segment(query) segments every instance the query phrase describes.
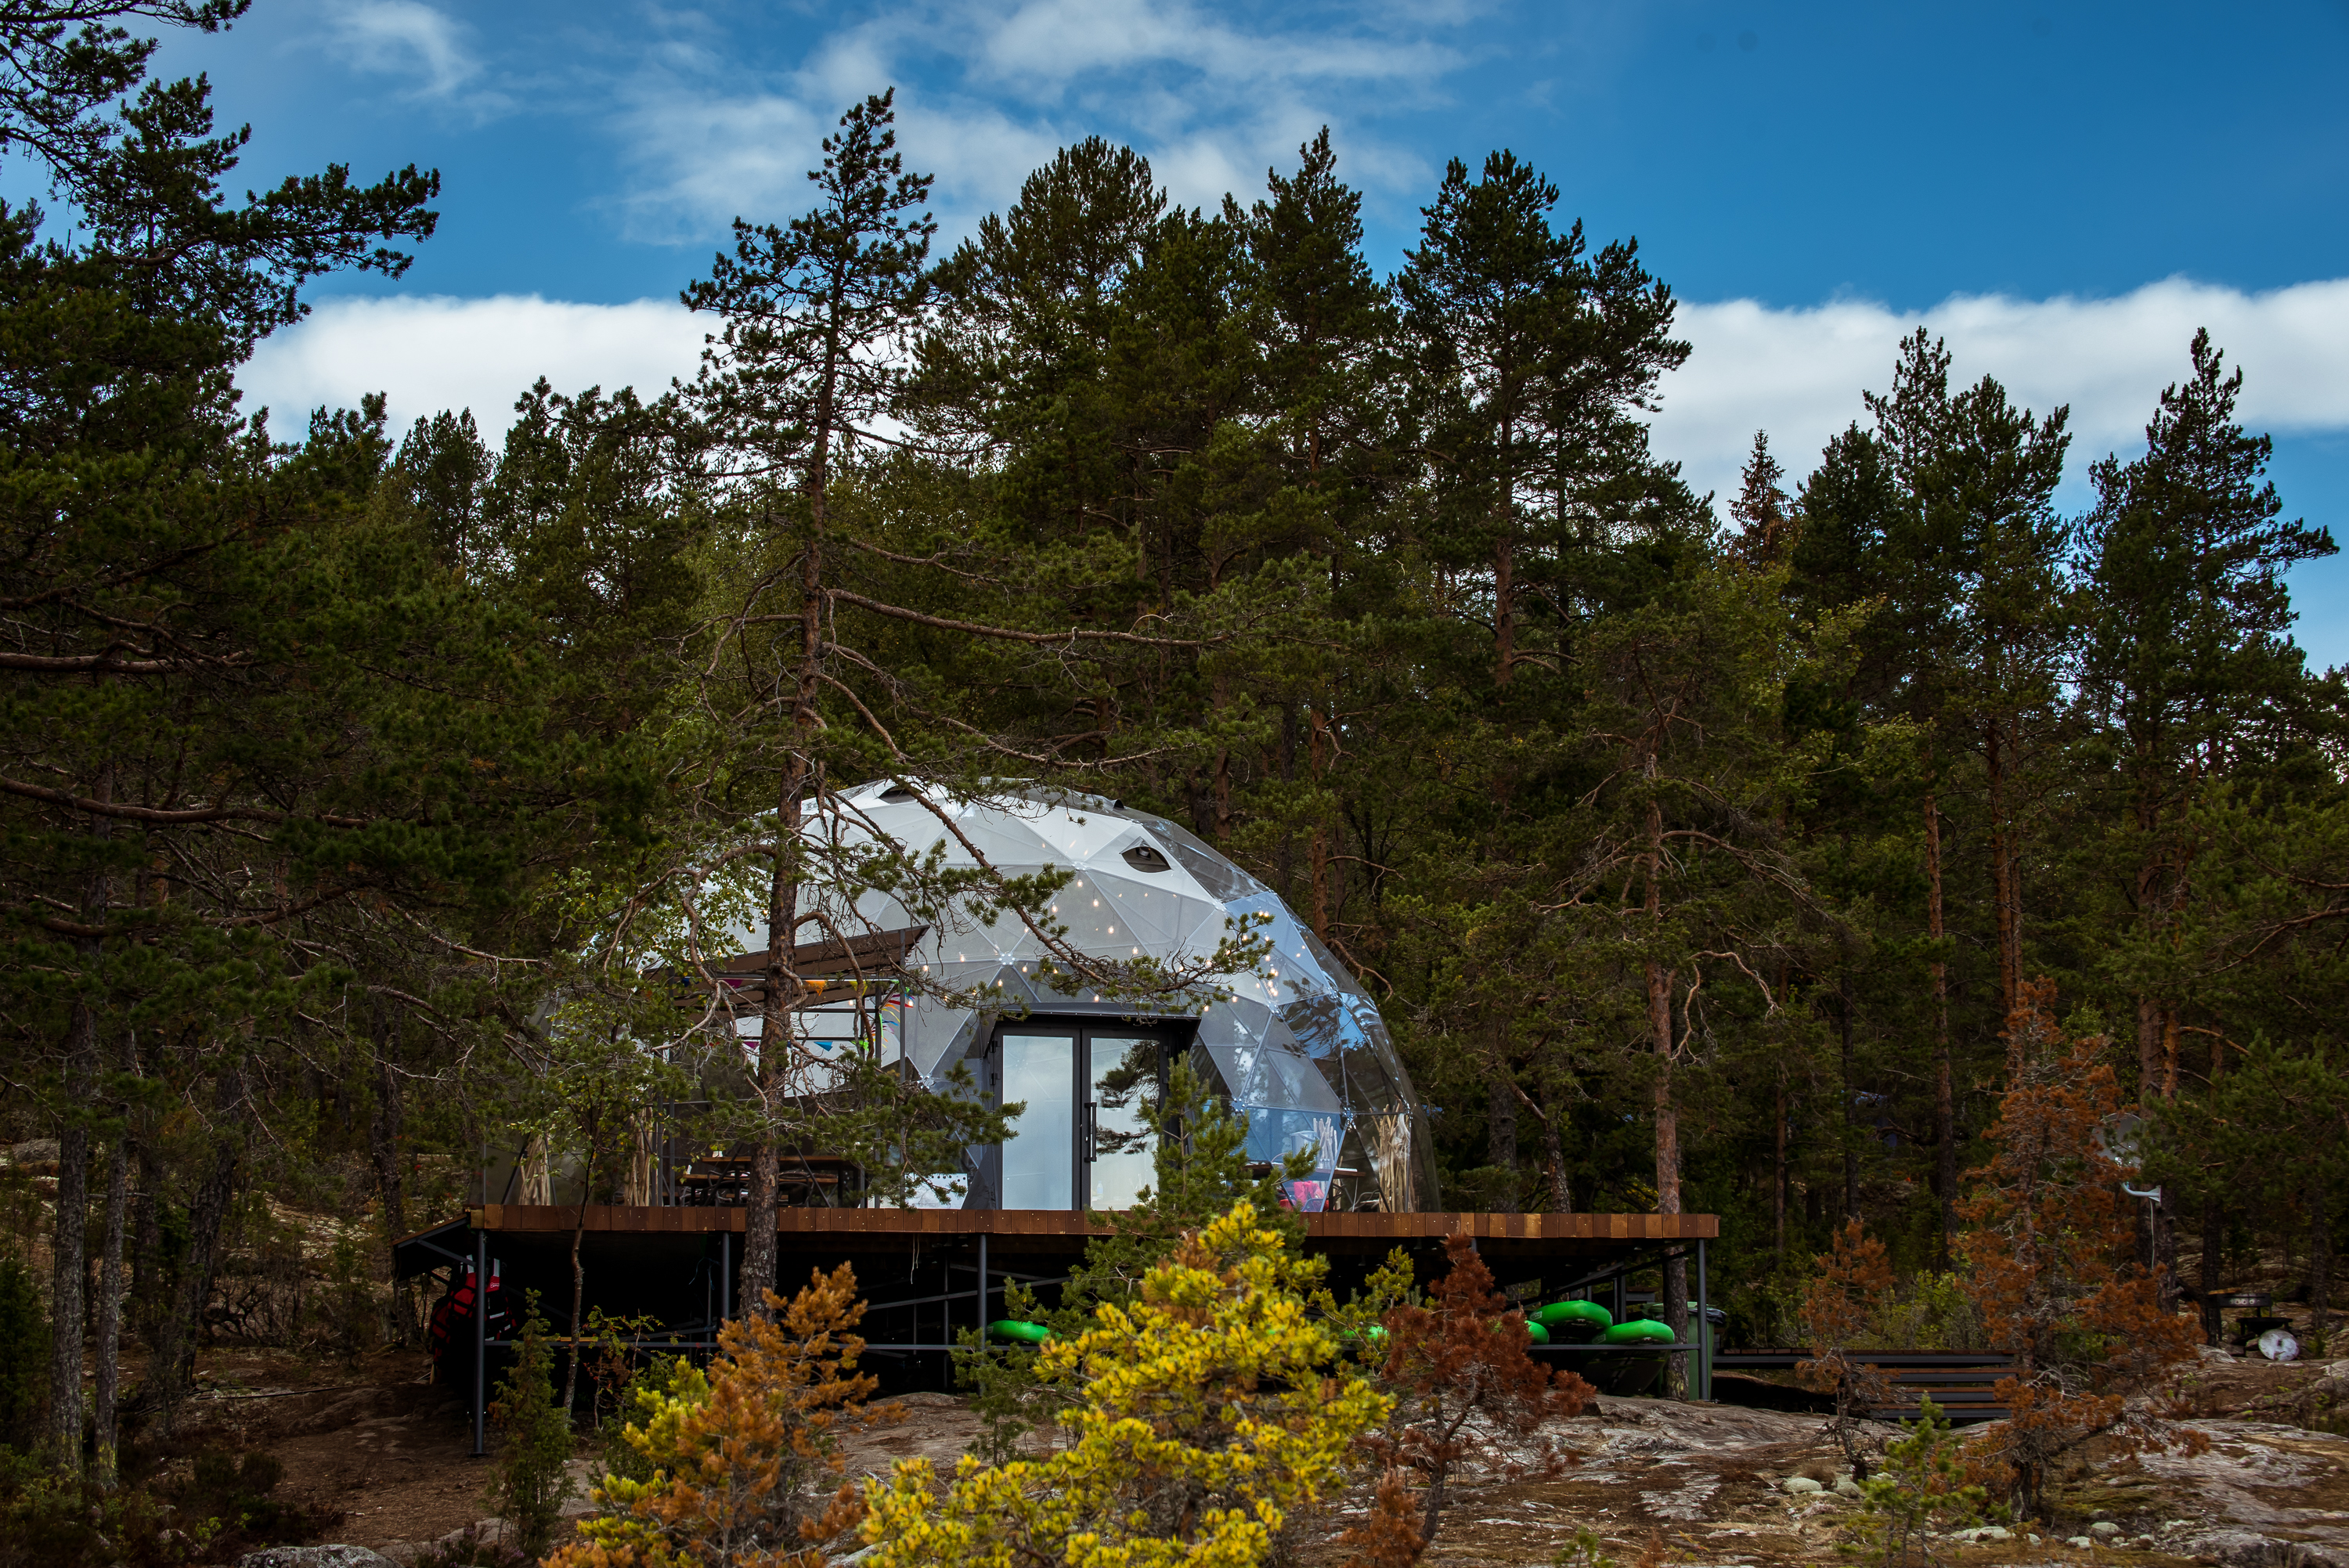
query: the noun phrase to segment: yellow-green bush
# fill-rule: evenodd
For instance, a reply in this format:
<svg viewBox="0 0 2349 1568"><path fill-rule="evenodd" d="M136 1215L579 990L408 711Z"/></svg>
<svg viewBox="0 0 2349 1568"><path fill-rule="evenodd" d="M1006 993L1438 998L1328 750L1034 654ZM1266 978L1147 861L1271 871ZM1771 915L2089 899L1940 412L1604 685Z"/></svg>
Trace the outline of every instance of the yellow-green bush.
<svg viewBox="0 0 2349 1568"><path fill-rule="evenodd" d="M1039 1374L1074 1396L1061 1417L1065 1446L1049 1457L989 1466L966 1456L945 1486L927 1461L901 1462L890 1482L868 1482L864 1535L875 1548L865 1568L1003 1568L1040 1560L1079 1568L1250 1568L1266 1561L1294 1511L1324 1497L1340 1481L1352 1447L1387 1417L1389 1401L1340 1365L1337 1336L1309 1315L1308 1295L1320 1270L1289 1253L1278 1233L1259 1225L1253 1206L1243 1202L1181 1243L1172 1257L1151 1269L1133 1305L1101 1305L1088 1332L1045 1344Z"/></svg>

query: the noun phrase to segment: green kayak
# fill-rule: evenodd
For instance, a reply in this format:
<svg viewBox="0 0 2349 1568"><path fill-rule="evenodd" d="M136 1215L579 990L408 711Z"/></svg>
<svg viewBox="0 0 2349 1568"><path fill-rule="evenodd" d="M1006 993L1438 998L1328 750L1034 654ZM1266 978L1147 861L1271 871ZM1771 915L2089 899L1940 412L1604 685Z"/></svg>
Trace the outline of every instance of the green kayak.
<svg viewBox="0 0 2349 1568"><path fill-rule="evenodd" d="M1606 1307L1591 1301L1565 1301L1547 1305L1533 1315L1535 1320L1545 1326L1555 1338L1567 1341L1585 1341L1596 1337L1613 1326L1612 1315Z"/></svg>
<svg viewBox="0 0 2349 1568"><path fill-rule="evenodd" d="M1051 1334L1050 1329L1045 1326L1019 1320L1004 1319L992 1322L988 1326L988 1336L995 1339L1030 1344L1040 1344Z"/></svg>
<svg viewBox="0 0 2349 1568"><path fill-rule="evenodd" d="M1630 1319L1608 1328L1601 1337L1603 1343L1617 1346L1664 1345L1674 1343L1675 1336L1668 1325L1657 1319Z"/></svg>

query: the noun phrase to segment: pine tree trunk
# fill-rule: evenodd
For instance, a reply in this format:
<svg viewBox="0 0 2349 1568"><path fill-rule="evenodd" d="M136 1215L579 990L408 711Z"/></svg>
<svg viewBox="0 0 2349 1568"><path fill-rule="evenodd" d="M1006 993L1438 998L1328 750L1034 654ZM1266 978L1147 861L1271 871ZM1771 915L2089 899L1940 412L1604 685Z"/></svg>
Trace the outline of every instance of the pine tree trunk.
<svg viewBox="0 0 2349 1568"><path fill-rule="evenodd" d="M141 1392L142 1405L158 1412L160 1433L169 1437L181 1398L191 1381L196 1344L216 1271L219 1238L233 1193L243 1147L243 1130L248 1112L241 1070L233 1065L222 1069L216 1092L218 1113L212 1160L196 1189L189 1212L189 1241L171 1308L162 1321L150 1361L146 1386Z"/></svg>
<svg viewBox="0 0 2349 1568"><path fill-rule="evenodd" d="M2321 1182L2310 1193L2311 1241L2310 1297L2312 1307L2311 1332L2319 1337L2326 1334L2329 1319L2329 1292L2333 1253L2330 1227L2330 1195Z"/></svg>
<svg viewBox="0 0 2349 1568"><path fill-rule="evenodd" d="M1514 556L1512 543L1506 531L1496 546L1494 560L1495 582L1495 647L1496 687L1508 686L1514 668ZM1505 482L1503 491L1506 498L1508 489Z"/></svg>
<svg viewBox="0 0 2349 1568"><path fill-rule="evenodd" d="M1946 1267L1956 1230L1955 1212L1958 1158L1953 1063L1950 1029L1947 965L1938 954L1945 934L1940 827L1936 791L1929 789L1924 804L1928 883L1928 926L1937 954L1930 965L1935 1028L1933 1068L1935 1132L1937 1147L1935 1190L1939 1201L1941 1259Z"/></svg>
<svg viewBox="0 0 2349 1568"><path fill-rule="evenodd" d="M1643 965L1651 1045L1656 1056L1653 1098L1657 1212L1675 1215L1682 1212L1681 1156L1673 1074L1676 1052L1671 1016L1671 993L1675 974L1651 958ZM1651 745L1642 759L1642 772L1651 789L1646 810L1645 912L1652 926L1661 926L1662 912L1661 879L1663 868L1663 822L1661 801L1652 792L1658 771L1656 752ZM1663 1272L1663 1311L1677 1340L1684 1340L1687 1328L1686 1264L1676 1253L1670 1254ZM1687 1369L1685 1353L1672 1355L1669 1375L1672 1392L1685 1392Z"/></svg>
<svg viewBox="0 0 2349 1568"><path fill-rule="evenodd" d="M1839 1036L1842 1100L1843 1189L1843 1216L1846 1221L1859 1219L1858 1133L1855 1123L1855 1067L1852 1021L1853 999L1847 967L1839 973L1837 1016Z"/></svg>
<svg viewBox="0 0 2349 1568"><path fill-rule="evenodd" d="M388 1248L407 1233L403 1179L398 1150L404 1125L404 1106L400 1081L394 1066L398 1031L397 1018L388 1000L378 995L373 999L371 1023L375 1063L374 1106L368 1127L370 1158L378 1181L381 1220ZM398 1277L395 1266L392 1288L392 1315L396 1327L395 1342L403 1348L412 1346L416 1330L412 1283Z"/></svg>
<svg viewBox="0 0 2349 1568"><path fill-rule="evenodd" d="M820 441L811 488L812 526L801 553L801 643L792 710L794 749L785 767L775 823L776 853L771 892L757 1090L761 1130L751 1154L741 1289L746 1310L764 1317L770 1313L766 1299L776 1289L781 1114L790 1089L789 1060L793 1040L792 1018L806 992L792 960L800 913L801 882L797 841L802 806L813 779L810 758L821 719L817 696L823 604L824 454Z"/></svg>
<svg viewBox="0 0 2349 1568"><path fill-rule="evenodd" d="M1505 1186L1491 1198L1495 1212L1514 1213L1519 1211L1516 1184L1517 1160L1516 1088L1505 1048L1506 1023L1504 1019L1495 1024L1495 1037L1488 1067L1488 1165L1504 1174Z"/></svg>
<svg viewBox="0 0 2349 1568"><path fill-rule="evenodd" d="M2223 1321L2218 1297L2224 1289L2223 1259L2225 1211L2214 1191L2205 1201L2201 1212L2202 1255L2200 1264L2201 1317L2207 1345L2219 1346L2223 1333Z"/></svg>
<svg viewBox="0 0 2349 1568"><path fill-rule="evenodd" d="M2139 1075L2139 1100L2149 1107L2160 1099L2163 1009L2157 998L2150 995L2140 995L2136 1002L2136 1041Z"/></svg>
<svg viewBox="0 0 2349 1568"><path fill-rule="evenodd" d="M111 1490L118 1480L118 1415L120 1347L124 1297L124 1246L128 1208L129 1150L119 1134L109 1146L97 1317L93 1400L94 1449L91 1477L100 1486Z"/></svg>
<svg viewBox="0 0 2349 1568"><path fill-rule="evenodd" d="M2020 1003L2021 967L2020 901L2013 829L2008 814L2009 764L2001 721L1993 719L1985 728L1985 749L1990 822L1990 846L1992 861L1992 891L2001 988L2001 1019L2010 1018Z"/></svg>
<svg viewBox="0 0 2349 1568"><path fill-rule="evenodd" d="M1673 1080L1673 1045L1670 1002L1673 974L1651 961L1646 966L1650 1024L1658 1057L1654 1092L1657 1212L1669 1215L1682 1212L1681 1156ZM1663 1271L1662 1312L1677 1340L1685 1341L1688 1326L1686 1262L1676 1252L1669 1256ZM1687 1357L1678 1352L1671 1357L1669 1396L1684 1395L1687 1385Z"/></svg>
<svg viewBox="0 0 2349 1568"><path fill-rule="evenodd" d="M1543 1121L1544 1155L1548 1164L1551 1190L1551 1211L1564 1215L1575 1212L1569 1174L1563 1152L1559 1124L1566 1113L1563 1107L1552 1103Z"/></svg>
<svg viewBox="0 0 2349 1568"><path fill-rule="evenodd" d="M131 1140L138 1169L138 1184L132 1199L130 1302L133 1324L138 1336L151 1348L160 1327L164 1284L161 1222L156 1197L163 1178L149 1140L143 1136Z"/></svg>
<svg viewBox="0 0 2349 1568"><path fill-rule="evenodd" d="M67 1106L59 1131L58 1187L54 1218L48 1439L53 1465L64 1475L78 1475L82 1472L85 1285L90 1137L83 1114L95 1092L97 1066L96 1018L87 1001L76 1001L69 1018L66 1062Z"/></svg>
<svg viewBox="0 0 2349 1568"><path fill-rule="evenodd" d="M1677 1249L1668 1253L1662 1271L1664 1319L1678 1343L1700 1343L1691 1339L1692 1323L1688 1282L1688 1264L1686 1256ZM1690 1353L1682 1351L1671 1356L1666 1398L1687 1398L1690 1392Z"/></svg>
<svg viewBox="0 0 2349 1568"><path fill-rule="evenodd" d="M776 1285L778 1233L779 1115L787 1089L786 1061L792 1047L792 1008L800 986L791 959L799 894L792 852L786 841L779 844L770 906L770 942L765 968L756 1088L761 1131L750 1152L740 1297L747 1312L764 1317ZM797 822L801 773L794 763L779 817L784 823ZM786 839L790 829L778 829L778 839Z"/></svg>
<svg viewBox="0 0 2349 1568"><path fill-rule="evenodd" d="M1786 1204L1789 1179L1788 1145L1788 1112L1785 1066L1779 1063L1774 1107L1774 1160L1772 1183L1773 1248L1775 1264L1783 1267L1786 1250Z"/></svg>

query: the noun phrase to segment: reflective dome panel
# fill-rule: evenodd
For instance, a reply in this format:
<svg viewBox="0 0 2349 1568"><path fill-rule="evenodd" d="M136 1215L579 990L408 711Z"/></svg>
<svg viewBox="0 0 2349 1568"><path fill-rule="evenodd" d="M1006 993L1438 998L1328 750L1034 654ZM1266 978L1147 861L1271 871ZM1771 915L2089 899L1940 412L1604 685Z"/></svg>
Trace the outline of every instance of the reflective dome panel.
<svg viewBox="0 0 2349 1568"><path fill-rule="evenodd" d="M1262 883L1176 823L1102 799L1042 791L968 802L934 791L926 801L886 782L850 791L835 829L847 838L879 833L917 856L936 849L948 865L973 865L972 848L999 872L1018 877L1054 868L1072 873L1050 905L1070 947L1107 959L1205 959L1245 916L1265 917L1254 932L1272 945L1256 972L1221 975L1231 999L1154 1015L1168 1023L1195 1019L1195 1038L1216 1091L1247 1119L1250 1159L1269 1163L1303 1152L1313 1169L1287 1190L1295 1207L1420 1212L1438 1207L1427 1124L1404 1067L1371 997L1330 950ZM1015 915L988 925L959 911L917 922L881 893L866 893L858 913L885 929L926 923L930 931L908 956L909 967L945 985L996 987L977 1009L919 997L902 1011L896 1048L934 1089L988 1048L997 1016L1026 1014L1021 1028L1058 1019L1106 1021L1149 1015L1148 1009L1056 992L1037 978L1043 946ZM986 1202L980 1181L970 1201Z"/></svg>

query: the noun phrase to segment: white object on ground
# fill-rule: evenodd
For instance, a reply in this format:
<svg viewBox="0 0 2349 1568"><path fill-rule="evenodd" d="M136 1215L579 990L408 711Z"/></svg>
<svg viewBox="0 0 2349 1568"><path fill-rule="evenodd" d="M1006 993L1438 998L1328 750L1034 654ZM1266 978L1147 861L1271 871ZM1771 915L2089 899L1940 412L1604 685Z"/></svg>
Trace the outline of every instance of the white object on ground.
<svg viewBox="0 0 2349 1568"><path fill-rule="evenodd" d="M1793 1476L1780 1483L1784 1491L1791 1495L1805 1495L1819 1493L1826 1489L1817 1481L1805 1476Z"/></svg>
<svg viewBox="0 0 2349 1568"><path fill-rule="evenodd" d="M2272 1328L2261 1335L2256 1344L2261 1354L2272 1362L2287 1362L2296 1359L2299 1352L2298 1341L2288 1332L2281 1328Z"/></svg>

